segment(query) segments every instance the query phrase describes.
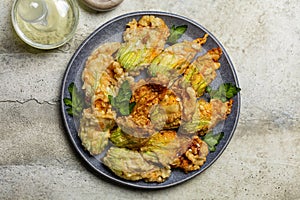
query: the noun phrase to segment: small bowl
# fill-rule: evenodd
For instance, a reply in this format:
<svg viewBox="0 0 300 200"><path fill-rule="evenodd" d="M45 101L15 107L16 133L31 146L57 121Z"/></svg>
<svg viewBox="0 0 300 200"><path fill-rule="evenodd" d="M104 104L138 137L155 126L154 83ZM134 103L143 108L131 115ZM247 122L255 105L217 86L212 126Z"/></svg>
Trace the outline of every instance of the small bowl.
<svg viewBox="0 0 300 200"><path fill-rule="evenodd" d="M19 4L21 0L15 0L12 7L11 13L12 23L15 30L17 34L24 42L33 47L46 50L53 49L59 47L63 45L71 39L74 35L78 24L79 18L79 10L78 6L77 1L69 0L60 1L64 4L62 5L63 4L58 5L62 7L59 8L69 8L66 6L67 4L72 11L71 15L74 19L70 27L68 32L64 33L64 35L54 40L48 40L44 39L46 38L51 34L56 34L56 32L54 31L45 33L37 28L35 29L38 30L35 34L36 38L33 38L32 33L33 35L33 31L28 31L28 27L32 28L34 24L24 21L18 13L18 4ZM52 23L60 23L60 21L56 21ZM58 2L54 1L53 2L49 1L49 2L53 3L57 3ZM57 4L55 5L58 6Z"/></svg>
<svg viewBox="0 0 300 200"><path fill-rule="evenodd" d="M120 4L124 1L122 0L81 0L85 5L91 9L95 10L96 11L109 11L114 9Z"/></svg>

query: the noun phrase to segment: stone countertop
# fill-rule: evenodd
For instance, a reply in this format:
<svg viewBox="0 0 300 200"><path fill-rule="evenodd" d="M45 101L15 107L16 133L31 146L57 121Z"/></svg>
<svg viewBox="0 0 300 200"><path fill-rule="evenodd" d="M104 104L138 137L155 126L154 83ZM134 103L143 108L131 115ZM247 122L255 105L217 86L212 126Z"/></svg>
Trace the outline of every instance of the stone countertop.
<svg viewBox="0 0 300 200"><path fill-rule="evenodd" d="M3 0L0 5L0 92L0 199L171 199L300 199L300 92L299 88L300 72L300 1L278 1L188 0L126 0L113 11L100 13L90 11L80 4L80 20L75 36L65 45L57 49L49 51L38 50L30 47L21 41L14 32L11 24L10 15L12 0ZM59 101L62 79L69 59L84 39L100 25L121 14L142 10L157 10L175 13L193 19L205 27L219 39L229 54L235 66L241 87L242 106L239 123L232 140L223 154L210 168L200 175L178 186L160 190L151 191L135 190L115 185L89 171L74 151L68 138L62 120Z"/></svg>

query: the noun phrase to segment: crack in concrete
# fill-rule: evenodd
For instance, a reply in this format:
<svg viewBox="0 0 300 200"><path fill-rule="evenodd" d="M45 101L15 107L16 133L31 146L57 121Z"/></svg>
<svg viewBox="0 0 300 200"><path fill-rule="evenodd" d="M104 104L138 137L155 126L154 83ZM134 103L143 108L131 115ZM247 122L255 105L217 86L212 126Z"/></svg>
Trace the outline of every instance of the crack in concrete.
<svg viewBox="0 0 300 200"><path fill-rule="evenodd" d="M39 101L39 100L35 98L30 98L32 99L22 100L0 100L0 103L15 103L24 104L32 101L36 102L36 103L41 105L45 104L52 105L57 105L60 100L48 101Z"/></svg>

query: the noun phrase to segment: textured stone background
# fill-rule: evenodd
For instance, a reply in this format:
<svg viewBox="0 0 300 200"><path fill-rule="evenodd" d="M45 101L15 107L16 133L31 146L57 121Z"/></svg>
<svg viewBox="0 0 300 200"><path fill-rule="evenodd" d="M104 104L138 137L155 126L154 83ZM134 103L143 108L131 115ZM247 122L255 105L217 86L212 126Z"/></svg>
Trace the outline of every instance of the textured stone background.
<svg viewBox="0 0 300 200"><path fill-rule="evenodd" d="M72 40L61 48L49 51L42 51L29 47L18 38L13 30L10 19L12 0L3 0L0 5L0 136L0 199L170 199L300 199L300 92L299 88L300 72L300 3L296 0L237 1L229 0L126 0L113 11L102 13L92 12L80 5L80 21L76 34ZM59 98L62 78L68 62L72 55L83 40L100 25L118 15L138 10L156 10L167 11L183 15L196 21L208 29L222 42L229 54L236 68L242 90L242 106L240 120L234 136L225 152L210 168L200 175L185 183L175 187L156 191L148 191L134 190L114 185L88 171L71 147L62 123L59 104Z"/></svg>

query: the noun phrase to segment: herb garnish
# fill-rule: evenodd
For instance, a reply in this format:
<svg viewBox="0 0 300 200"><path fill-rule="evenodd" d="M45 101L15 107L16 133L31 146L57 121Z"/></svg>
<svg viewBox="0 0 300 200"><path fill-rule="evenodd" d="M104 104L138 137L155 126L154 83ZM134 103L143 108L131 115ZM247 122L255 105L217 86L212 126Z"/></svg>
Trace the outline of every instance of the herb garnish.
<svg viewBox="0 0 300 200"><path fill-rule="evenodd" d="M211 90L213 89L209 86L206 88L206 92L209 94L212 99L219 99L223 102L225 102L235 96L241 89L230 83L223 83L225 84L221 84L217 90Z"/></svg>
<svg viewBox="0 0 300 200"><path fill-rule="evenodd" d="M203 140L208 146L210 152L214 152L216 150L216 146L220 141L223 138L224 134L225 133L221 132L217 134L213 134L212 130L211 132L207 133L203 138Z"/></svg>
<svg viewBox="0 0 300 200"><path fill-rule="evenodd" d="M184 34L187 29L188 26L187 25L183 25L175 27L175 26L174 24L171 28L170 32L170 36L168 38L167 43L174 44L175 44L180 37Z"/></svg>
<svg viewBox="0 0 300 200"><path fill-rule="evenodd" d="M108 95L109 101L113 108L122 116L129 115L133 109L134 105L135 107L135 102L131 102L130 104L130 101L132 94L128 80L125 80L120 87L118 94L116 97L111 96L113 95Z"/></svg>
<svg viewBox="0 0 300 200"><path fill-rule="evenodd" d="M70 107L66 109L67 113L72 116L79 117L82 111L84 105L84 101L83 100L82 95L78 90L73 82L68 86L68 90L70 94L70 98L64 98L63 100L65 105Z"/></svg>

